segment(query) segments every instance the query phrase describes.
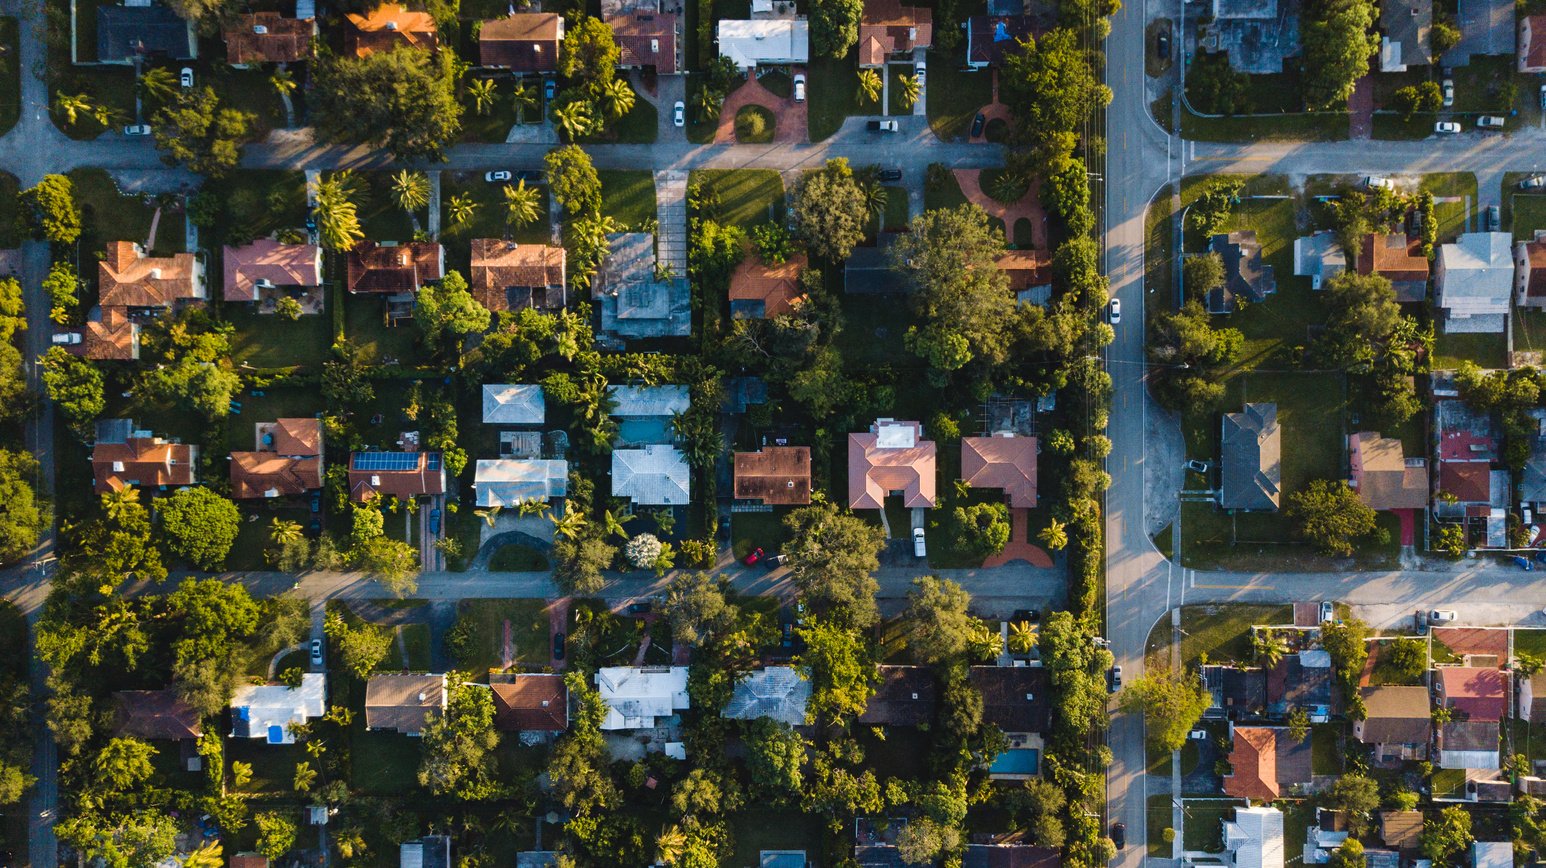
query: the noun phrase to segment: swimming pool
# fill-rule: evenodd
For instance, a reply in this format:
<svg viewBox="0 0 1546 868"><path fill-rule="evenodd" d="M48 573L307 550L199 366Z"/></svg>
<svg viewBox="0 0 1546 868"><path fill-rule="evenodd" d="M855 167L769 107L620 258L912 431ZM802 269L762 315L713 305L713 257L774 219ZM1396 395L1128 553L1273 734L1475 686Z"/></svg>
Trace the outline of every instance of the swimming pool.
<svg viewBox="0 0 1546 868"><path fill-rule="evenodd" d="M1039 770L1039 750L1034 748L1011 748L998 756L989 767L990 774L1036 775Z"/></svg>

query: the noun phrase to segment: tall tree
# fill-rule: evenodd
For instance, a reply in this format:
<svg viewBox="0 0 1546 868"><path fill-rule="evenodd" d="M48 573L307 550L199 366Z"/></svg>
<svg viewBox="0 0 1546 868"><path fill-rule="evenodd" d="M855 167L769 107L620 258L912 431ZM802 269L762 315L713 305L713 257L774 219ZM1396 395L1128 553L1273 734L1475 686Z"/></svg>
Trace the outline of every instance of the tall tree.
<svg viewBox="0 0 1546 868"><path fill-rule="evenodd" d="M1303 92L1306 107L1313 111L1341 110L1354 89L1355 83L1369 71L1370 61L1378 51L1379 39L1373 30L1377 15L1375 4L1369 0L1317 0L1306 4L1300 25L1302 48L1301 59Z"/></svg>
<svg viewBox="0 0 1546 868"><path fill-rule="evenodd" d="M969 614L970 595L955 582L935 576L925 576L914 579L903 615L907 630L907 646L914 659L926 666L958 659L966 650L971 633L979 622Z"/></svg>
<svg viewBox="0 0 1546 868"><path fill-rule="evenodd" d="M315 104L311 115L324 138L345 143L365 142L387 149L400 159L443 159L445 148L455 140L461 129L461 107L456 98L452 64L454 55L449 52L432 53L413 47L399 46L391 50L372 53L365 57L342 56L319 61L310 95Z"/></svg>
<svg viewBox="0 0 1546 868"><path fill-rule="evenodd" d="M670 622L674 640L680 643L696 645L714 635L724 632L733 626L740 609L726 598L727 583L717 580L710 572L678 572L669 582L662 606L662 616Z"/></svg>
<svg viewBox="0 0 1546 868"><path fill-rule="evenodd" d="M0 502L6 505L0 513L0 562L13 562L32 550L51 521L51 514L46 504L39 502L32 482L37 476L38 467L36 459L30 453L0 449Z"/></svg>
<svg viewBox="0 0 1546 868"><path fill-rule="evenodd" d="M846 158L834 158L828 160L821 170L804 174L795 185L792 215L795 225L813 254L833 262L845 260L865 235L868 218L863 192Z"/></svg>
<svg viewBox="0 0 1546 868"><path fill-rule="evenodd" d="M203 487L192 487L179 490L170 497L158 500L158 510L169 549L205 570L215 570L221 567L240 530L241 514L233 502Z"/></svg>
<svg viewBox="0 0 1546 868"><path fill-rule="evenodd" d="M419 290L415 297L415 319L427 344L434 350L446 347L457 348L464 336L483 333L490 327L491 314L470 292L466 281L458 271L449 271L439 284L427 284Z"/></svg>
<svg viewBox="0 0 1546 868"><path fill-rule="evenodd" d="M799 590L806 605L839 623L862 628L873 624L879 619L874 597L879 587L873 575L879 567L878 554L885 540L880 529L828 503L801 508L787 515L784 522L790 536L784 548L791 579Z"/></svg>
<svg viewBox="0 0 1546 868"><path fill-rule="evenodd" d="M1196 674L1174 672L1166 669L1147 673L1124 689L1120 700L1123 710L1131 712L1143 711L1149 743L1155 750L1166 752L1178 751L1185 743L1188 734L1211 703L1211 694Z"/></svg>
<svg viewBox="0 0 1546 868"><path fill-rule="evenodd" d="M394 205L411 215L427 206L429 202L431 191L430 181L426 173L403 169L392 175L390 189Z"/></svg>
<svg viewBox="0 0 1546 868"><path fill-rule="evenodd" d="M540 189L527 186L523 178L514 185L504 185L503 192L506 208L506 224L519 228L532 224L542 216Z"/></svg>
<svg viewBox="0 0 1546 868"><path fill-rule="evenodd" d="M819 619L811 619L797 630L806 647L795 657L795 663L812 683L812 693L807 708L807 721L841 721L862 713L874 691L875 664L863 640L855 629Z"/></svg>
<svg viewBox="0 0 1546 868"><path fill-rule="evenodd" d="M320 178L317 186L314 212L321 245L327 249L340 252L351 248L365 237L358 216L357 205L352 199L345 174L335 173Z"/></svg>
<svg viewBox="0 0 1546 868"><path fill-rule="evenodd" d="M922 325L909 330L908 343L913 352L928 360L932 370L949 373L975 358L994 365L1006 361L1016 319L1016 300L1009 288L1008 277L994 262L1006 250L1003 234L990 225L985 211L973 204L956 208L927 211L913 220L910 229L891 248L892 265L915 287L911 303Z"/></svg>
<svg viewBox="0 0 1546 868"><path fill-rule="evenodd" d="M418 776L418 782L436 796L450 796L462 801L486 801L502 794L505 790L499 779L495 752L501 739L494 725L494 706L491 692L481 686L467 683L465 678L453 673L448 678L449 696L444 714L433 716L425 725L423 735L424 749Z"/></svg>
<svg viewBox="0 0 1546 868"><path fill-rule="evenodd" d="M616 42L611 26L596 17L585 15L566 29L559 57L559 73L593 94L599 94L601 88L616 78L616 66L620 58L620 49Z"/></svg>
<svg viewBox="0 0 1546 868"><path fill-rule="evenodd" d="M157 112L152 122L157 146L163 151L163 161L169 165L184 164L190 171L216 178L226 175L239 164L242 146L251 134L255 115L222 105L213 88L207 86L199 89L180 92L175 101Z"/></svg>
<svg viewBox="0 0 1546 868"><path fill-rule="evenodd" d="M104 379L96 365L88 359L71 354L61 347L52 346L42 359L42 380L49 397L56 405L74 432L82 438L89 436L94 422L106 407Z"/></svg>
<svg viewBox="0 0 1546 868"><path fill-rule="evenodd" d="M810 4L810 34L813 50L818 54L839 59L845 57L858 41L858 28L864 9L863 0L816 0Z"/></svg>
<svg viewBox="0 0 1546 868"><path fill-rule="evenodd" d="M601 203L601 182L589 157L579 146L567 145L552 150L544 157L550 192L556 202L572 216L599 210Z"/></svg>
<svg viewBox="0 0 1546 868"><path fill-rule="evenodd" d="M1022 40L1020 50L1007 52L1000 78L1008 104L1016 108L1017 137L1029 143L1041 143L1058 133L1078 131L1093 113L1109 104L1112 98L1112 91L1097 78L1081 40L1080 31L1059 27L1037 39L1028 36Z"/></svg>
<svg viewBox="0 0 1546 868"><path fill-rule="evenodd" d="M1312 480L1304 489L1289 494L1285 515L1296 524L1299 533L1326 554L1347 556L1353 553L1355 540L1368 536L1376 530L1376 512L1363 503L1358 494L1344 480Z"/></svg>
<svg viewBox="0 0 1546 868"><path fill-rule="evenodd" d="M20 193L21 213L33 236L59 244L72 244L79 238L82 230L80 210L75 198L72 182L68 176L60 174L44 175L38 184Z"/></svg>

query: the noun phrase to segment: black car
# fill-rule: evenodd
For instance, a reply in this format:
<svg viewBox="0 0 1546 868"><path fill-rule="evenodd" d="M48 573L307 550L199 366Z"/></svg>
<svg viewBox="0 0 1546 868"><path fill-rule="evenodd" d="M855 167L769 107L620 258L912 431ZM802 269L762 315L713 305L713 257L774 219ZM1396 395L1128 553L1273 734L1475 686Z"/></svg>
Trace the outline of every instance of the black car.
<svg viewBox="0 0 1546 868"><path fill-rule="evenodd" d="M1011 620L1016 623L1030 622L1031 623L1039 622L1040 618L1039 610L1035 609L1019 609L1014 612Z"/></svg>
<svg viewBox="0 0 1546 868"><path fill-rule="evenodd" d="M902 180L903 174L900 169L882 169L877 174L878 180L882 182L896 182Z"/></svg>
<svg viewBox="0 0 1546 868"><path fill-rule="evenodd" d="M1170 56L1170 40L1168 35L1163 33L1158 36L1156 46L1158 57L1162 60L1168 60Z"/></svg>
<svg viewBox="0 0 1546 868"><path fill-rule="evenodd" d="M652 604L646 601L631 603L627 608L628 615L641 615L650 613L652 610Z"/></svg>
<svg viewBox="0 0 1546 868"><path fill-rule="evenodd" d="M1111 837L1113 842L1117 849L1125 849L1126 828L1125 823L1118 822L1113 824L1111 830Z"/></svg>
<svg viewBox="0 0 1546 868"><path fill-rule="evenodd" d="M553 636L553 659L560 660L564 659L566 635L562 632L556 632Z"/></svg>
<svg viewBox="0 0 1546 868"><path fill-rule="evenodd" d="M985 127L986 119L985 114L978 112L975 117L972 124L970 134L970 138L977 138L982 136Z"/></svg>

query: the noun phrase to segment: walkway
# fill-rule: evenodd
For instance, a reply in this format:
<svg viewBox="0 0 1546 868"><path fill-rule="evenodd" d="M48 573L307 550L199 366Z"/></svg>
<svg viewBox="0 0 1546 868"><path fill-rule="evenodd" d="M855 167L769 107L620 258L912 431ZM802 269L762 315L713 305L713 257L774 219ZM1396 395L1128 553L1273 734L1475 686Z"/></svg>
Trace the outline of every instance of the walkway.
<svg viewBox="0 0 1546 868"><path fill-rule="evenodd" d="M1372 136L1373 118L1375 107L1373 79L1370 75L1366 75L1357 81L1353 92L1348 99L1348 107L1350 118L1349 137L1353 140L1367 140Z"/></svg>
<svg viewBox="0 0 1546 868"><path fill-rule="evenodd" d="M996 568L1014 561L1023 561L1035 567L1050 568L1054 566L1051 556L1043 549L1030 541L1028 508L1010 509L1011 532L1009 541L1002 552L987 559L983 564L983 568Z"/></svg>
<svg viewBox="0 0 1546 868"><path fill-rule="evenodd" d="M995 120L1001 120L1006 124L1010 123L1011 115L1009 107L999 100L999 83L997 70L991 70L992 80L992 98L989 104L979 109L979 113L984 115L985 120L982 132L978 136L970 137L969 141L973 143L987 143L986 133L988 124Z"/></svg>
<svg viewBox="0 0 1546 868"><path fill-rule="evenodd" d="M735 143L735 118L738 111L747 105L758 105L773 113L775 120L773 143L798 143L807 141L808 102L797 102L792 97L785 98L777 96L763 86L753 74L747 81L727 96L721 107L714 140L716 144ZM791 74L803 73L804 68L796 66Z"/></svg>
<svg viewBox="0 0 1546 868"><path fill-rule="evenodd" d="M1014 203L1004 203L991 196L982 188L981 179L983 171L978 169L955 169L954 174L966 199L982 208L988 215L1003 221L1005 234L1012 244L1015 239L1015 226L1022 219L1028 221L1032 232L1032 248L1043 250L1048 249L1047 224L1045 213L1039 201L1039 181L1032 181L1024 195Z"/></svg>
<svg viewBox="0 0 1546 868"><path fill-rule="evenodd" d="M657 260L671 269L674 275L686 277L688 266L688 226L687 203L688 172L671 170L654 172L657 217L656 246Z"/></svg>

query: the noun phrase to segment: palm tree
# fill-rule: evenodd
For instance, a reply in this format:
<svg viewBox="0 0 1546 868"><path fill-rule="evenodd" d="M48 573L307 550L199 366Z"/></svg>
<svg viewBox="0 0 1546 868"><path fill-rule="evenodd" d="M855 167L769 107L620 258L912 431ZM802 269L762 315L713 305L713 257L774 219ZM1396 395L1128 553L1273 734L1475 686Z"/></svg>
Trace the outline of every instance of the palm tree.
<svg viewBox="0 0 1546 868"><path fill-rule="evenodd" d="M270 539L273 544L282 546L296 542L303 538L302 526L298 522L284 520L276 517L271 521Z"/></svg>
<svg viewBox="0 0 1546 868"><path fill-rule="evenodd" d="M878 221L882 221L886 210L888 199L888 191L876 181L872 180L865 183L862 188L866 210L870 216ZM884 229L884 225L879 228Z"/></svg>
<svg viewBox="0 0 1546 868"><path fill-rule="evenodd" d="M507 209L506 223L518 227L524 227L537 221L541 215L540 202L540 193L537 188L527 186L524 179L520 179L514 186L506 185L502 188Z"/></svg>
<svg viewBox="0 0 1546 868"><path fill-rule="evenodd" d="M486 509L474 511L475 513L484 520L488 527L493 528L497 518L502 508L498 503Z"/></svg>
<svg viewBox="0 0 1546 868"><path fill-rule="evenodd" d="M1012 622L1009 627L1008 645L1012 652L1018 654L1029 654L1036 646L1040 635L1029 622L1020 622Z"/></svg>
<svg viewBox="0 0 1546 868"><path fill-rule="evenodd" d="M90 114L93 109L90 99L86 94L68 95L62 92L56 92L55 110L62 114L69 125L73 125L77 122L79 114Z"/></svg>
<svg viewBox="0 0 1546 868"><path fill-rule="evenodd" d="M1289 648L1286 639L1270 628L1263 628L1253 631L1252 638L1253 651L1258 660L1269 668L1273 668L1287 655Z"/></svg>
<svg viewBox="0 0 1546 868"><path fill-rule="evenodd" d="M606 115L613 120L617 120L628 114L635 107L636 95L628 82L620 78L615 78L603 86L600 98Z"/></svg>
<svg viewBox="0 0 1546 868"><path fill-rule="evenodd" d="M101 502L105 513L108 519L115 522L122 521L127 515L140 509L140 491L132 486L114 491L110 491L102 495Z"/></svg>
<svg viewBox="0 0 1546 868"><path fill-rule="evenodd" d="M714 89L707 87L700 87L693 97L694 109L700 121L709 122L718 120L724 96Z"/></svg>
<svg viewBox="0 0 1546 868"><path fill-rule="evenodd" d="M1013 202L1023 197L1028 187L1028 179L1023 175L1017 172L1006 170L996 174L990 183L989 194L1000 201L1005 202Z"/></svg>
<svg viewBox="0 0 1546 868"><path fill-rule="evenodd" d="M475 79L467 84L467 92L472 101L475 112L480 116L486 115L493 105L495 98L495 83L493 79Z"/></svg>
<svg viewBox="0 0 1546 868"><path fill-rule="evenodd" d="M550 505L546 500L539 498L528 498L520 502L517 506L517 513L519 517L540 516L544 516L550 511Z"/></svg>
<svg viewBox="0 0 1546 868"><path fill-rule="evenodd" d="M319 180L314 211L322 245L331 250L340 251L350 248L364 237L355 203L350 199L346 186L350 179L344 172Z"/></svg>
<svg viewBox="0 0 1546 868"><path fill-rule="evenodd" d="M591 132L593 121L592 110L590 104L582 100L578 100L567 105L555 108L552 114L555 125L570 141L575 141Z"/></svg>
<svg viewBox="0 0 1546 868"><path fill-rule="evenodd" d="M687 842L686 834L677 826L673 825L657 836L656 844L659 862L668 866L674 865L682 858Z"/></svg>
<svg viewBox="0 0 1546 868"><path fill-rule="evenodd" d="M535 109L539 106L537 95L533 90L528 88L522 83L516 83L512 95L514 106L517 112L517 123L524 123L525 111Z"/></svg>
<svg viewBox="0 0 1546 868"><path fill-rule="evenodd" d="M218 841L212 841L205 844L187 856L183 861L184 868L220 868L226 863L222 856L222 844Z"/></svg>
<svg viewBox="0 0 1546 868"><path fill-rule="evenodd" d="M566 507L562 514L550 513L548 517L553 522L555 534L571 541L576 540L583 532L588 523L583 512Z"/></svg>
<svg viewBox="0 0 1546 868"><path fill-rule="evenodd" d="M1002 636L999 632L991 629L981 621L973 621L968 630L967 644L968 652L974 659L985 659L996 657L1000 652L1003 646Z"/></svg>
<svg viewBox="0 0 1546 868"><path fill-rule="evenodd" d="M918 100L921 90L921 85L917 75L900 75L900 82L902 102L906 108L911 109Z"/></svg>
<svg viewBox="0 0 1546 868"><path fill-rule="evenodd" d="M412 215L419 210L427 206L430 196L430 185L428 177L424 173L407 170L401 170L391 177L391 194L396 206Z"/></svg>
<svg viewBox="0 0 1546 868"><path fill-rule="evenodd" d="M449 218L452 225L459 226L469 222L476 213L477 203L467 193L459 193L452 196L448 201L447 205Z"/></svg>
<svg viewBox="0 0 1546 868"><path fill-rule="evenodd" d="M144 71L139 80L138 84L142 95L164 101L169 100L178 92L178 80L171 70L165 67L153 67Z"/></svg>
<svg viewBox="0 0 1546 868"><path fill-rule="evenodd" d="M883 90L883 83L878 73L873 69L861 69L858 78L859 84L858 95L860 103L871 102L878 102Z"/></svg>
<svg viewBox="0 0 1546 868"><path fill-rule="evenodd" d="M279 97L283 98L293 93L297 86L292 73L287 69L280 68L275 70L268 79L271 86Z"/></svg>
<svg viewBox="0 0 1546 868"><path fill-rule="evenodd" d="M606 533L615 535L626 542L630 537L623 524L637 517L632 515L617 516L610 510L606 510L604 516L606 527Z"/></svg>
<svg viewBox="0 0 1546 868"><path fill-rule="evenodd" d="M1047 549L1055 551L1063 548L1069 543L1065 524L1055 518L1049 518L1049 524L1038 533L1038 539L1044 544Z"/></svg>

